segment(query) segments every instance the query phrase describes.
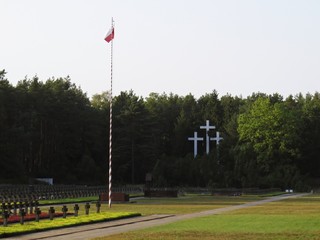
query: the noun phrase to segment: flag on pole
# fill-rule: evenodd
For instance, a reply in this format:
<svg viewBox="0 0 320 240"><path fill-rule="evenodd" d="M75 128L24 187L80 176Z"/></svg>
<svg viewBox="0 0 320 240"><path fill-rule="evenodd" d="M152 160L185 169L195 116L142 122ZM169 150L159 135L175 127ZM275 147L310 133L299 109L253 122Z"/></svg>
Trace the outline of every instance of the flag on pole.
<svg viewBox="0 0 320 240"><path fill-rule="evenodd" d="M105 41L109 42L108 43L114 39L114 27L112 27L107 34L105 38Z"/></svg>
<svg viewBox="0 0 320 240"><path fill-rule="evenodd" d="M110 80L111 78L110 87L111 85L110 92L110 119L109 138L109 208L111 208L112 196L112 101L112 87L113 67L113 42L110 41L112 41L114 38L114 22L112 17L111 22L111 28L107 34L105 38L105 41L110 42L111 42L111 77Z"/></svg>

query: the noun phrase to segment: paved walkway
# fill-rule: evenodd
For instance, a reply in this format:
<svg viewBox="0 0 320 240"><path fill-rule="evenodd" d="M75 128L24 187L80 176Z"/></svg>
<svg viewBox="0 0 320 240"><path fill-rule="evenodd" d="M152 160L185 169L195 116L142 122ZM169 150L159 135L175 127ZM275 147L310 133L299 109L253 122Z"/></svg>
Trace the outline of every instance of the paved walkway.
<svg viewBox="0 0 320 240"><path fill-rule="evenodd" d="M159 215L145 216L108 222L87 225L47 231L43 232L28 234L19 237L7 238L8 239L35 240L35 239L56 240L61 240L65 239L72 240L85 240L103 236L107 236L121 233L160 225L193 218L206 216L216 214L220 214L226 212L240 209L264 204L269 202L278 201L283 199L300 197L308 194L287 194L285 195L273 197L259 201L221 208L195 213L180 215Z"/></svg>

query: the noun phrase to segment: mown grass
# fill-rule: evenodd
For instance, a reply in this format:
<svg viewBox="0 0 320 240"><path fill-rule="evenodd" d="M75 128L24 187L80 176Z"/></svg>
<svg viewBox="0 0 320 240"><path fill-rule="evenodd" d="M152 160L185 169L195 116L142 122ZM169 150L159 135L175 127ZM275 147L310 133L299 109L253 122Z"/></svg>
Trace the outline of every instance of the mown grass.
<svg viewBox="0 0 320 240"><path fill-rule="evenodd" d="M102 211L115 212L123 211L128 212L138 212L143 215L160 214L181 214L190 213L208 210L223 207L230 205L237 205L252 201L255 201L263 199L263 197L254 195L236 196L220 196L204 195L190 194L176 198L149 198L135 199L131 203L113 204L111 209L108 208L108 202L102 203L101 209ZM90 197L88 198L54 200L49 200L41 201L41 204L47 205L41 207L42 211L47 211L50 205L63 204L68 206L69 211L73 211L74 203L78 203L80 207L80 211L84 212L84 202L96 201L98 199ZM92 202L90 211L95 211L95 204ZM56 208L59 212L61 208L60 206Z"/></svg>
<svg viewBox="0 0 320 240"><path fill-rule="evenodd" d="M16 235L47 230L73 226L86 224L107 221L137 216L141 214L135 213L122 212L114 213L108 213L104 213L85 215L74 217L75 216L64 218L56 218L53 220L40 220L40 222L31 221L33 222L27 222L23 225L19 224L21 223L15 224L10 224L6 227L0 227L0 238Z"/></svg>
<svg viewBox="0 0 320 240"><path fill-rule="evenodd" d="M234 211L219 215L215 215L188 220L142 230L102 238L98 238L99 240L120 239L131 239L135 240L142 239L200 239L205 240L210 239L223 240L228 239L232 240L247 239L281 239L285 240L300 239L320 239L320 195L311 195L306 197L289 199Z"/></svg>
<svg viewBox="0 0 320 240"><path fill-rule="evenodd" d="M138 212L143 215L162 214L184 214L203 211L213 209L224 207L232 205L237 205L252 201L255 201L263 198L255 196L233 197L220 196L202 195L188 195L177 198L148 198L136 200L135 203L117 204L113 204L111 209L108 209L106 204L102 205L106 211L115 212L121 211L132 212Z"/></svg>
<svg viewBox="0 0 320 240"><path fill-rule="evenodd" d="M138 213L142 215L163 214L182 214L196 212L223 207L231 205L236 205L257 200L262 198L256 196L234 197L203 195L188 195L178 198L158 198L138 199L133 203L117 204L113 204L111 210L106 202L101 205L101 214L95 214L97 208L93 202L91 205L89 217L85 215L85 203L78 203L79 207L79 217L67 217L66 219L56 218L52 221L48 220L42 220L38 223L34 222L27 222L22 226L19 224L9 224L8 227L0 227L0 236L8 236L11 234L18 234L30 232L42 231L48 229L64 227L81 224L114 219L113 215L122 217L123 213ZM47 201L46 204L51 204L55 206L56 212L61 212L62 205L55 205L62 202L52 201ZM65 204L69 210L68 212L74 212L74 203ZM48 212L48 210L51 205L47 206L40 206L42 212ZM91 199L85 199L81 198L77 200L85 201ZM63 203L68 202L64 198Z"/></svg>
<svg viewBox="0 0 320 240"><path fill-rule="evenodd" d="M101 204L101 212L137 212L143 215L162 214L183 214L203 211L218 208L224 207L232 205L237 205L252 201L255 201L263 198L255 196L231 197L222 196L200 195L188 195L183 197L175 198L150 198L140 199L134 200L134 203L130 203L112 204L111 210L108 206L107 202ZM84 214L84 203L78 203L80 208L79 213ZM73 212L74 204L66 204L69 210L69 212ZM94 203L91 204L90 212L95 212L96 208ZM41 210L47 212L50 206L41 206ZM55 206L56 211L61 211L62 206Z"/></svg>
<svg viewBox="0 0 320 240"><path fill-rule="evenodd" d="M261 194L257 195L260 197L270 197L282 195L285 193L283 192L273 192L269 193Z"/></svg>
<svg viewBox="0 0 320 240"><path fill-rule="evenodd" d="M117 204L113 204L111 209L109 208L107 203L102 204L101 209L102 214L116 214L124 212L132 212L139 213L143 215L160 214L184 214L203 211L233 205L237 205L249 202L263 199L263 197L254 195L236 196L222 196L200 195L191 194L193 195L188 195L177 198L156 198L136 199L133 203ZM58 227L67 226L66 223L67 222L74 226L73 221L74 217L69 217L66 219L42 220L38 223L32 222L25 223L21 228L26 230L17 231L18 228L14 228L13 226L21 227L19 224L13 225L9 225L9 227L0 227L6 229L5 234L10 234L10 229L16 233L20 233L24 231L39 231L45 229L41 227L41 224L47 223L47 229L52 228L51 224ZM164 231L160 230L160 235L156 232L143 232L131 235L124 235L117 239L121 239L124 237L128 239L163 239L161 238L156 238L163 235L165 240L170 235L169 239L177 239L175 238L186 239L185 231L183 226L181 231ZM90 216L95 216L96 209L95 204L91 204L90 212ZM84 215L85 208L84 207L84 203L79 203L80 208L79 215ZM187 227L190 236L195 235L199 235L199 232ZM70 204L66 204L69 209L69 212L73 212L74 203ZM205 235L216 234L215 232L202 231L200 233ZM60 204L59 206L55 206L56 212L60 212L62 207ZM48 211L49 206L42 206L41 211ZM54 201L52 203L47 201L47 204L55 204L58 202ZM89 200L89 199L84 200L82 197L83 202ZM197 226L197 224L191 223L192 225ZM83 224L81 221L77 224ZM78 222L81 218L77 218ZM61 221L61 225L57 222ZM209 220L206 218L205 222ZM88 216L82 216L85 218ZM222 232L221 234L226 234Z"/></svg>
<svg viewBox="0 0 320 240"><path fill-rule="evenodd" d="M74 203L88 202L95 201L96 201L100 198L97 196L93 196L89 197L73 198L58 199L52 200L40 200L39 203L41 205L59 204Z"/></svg>

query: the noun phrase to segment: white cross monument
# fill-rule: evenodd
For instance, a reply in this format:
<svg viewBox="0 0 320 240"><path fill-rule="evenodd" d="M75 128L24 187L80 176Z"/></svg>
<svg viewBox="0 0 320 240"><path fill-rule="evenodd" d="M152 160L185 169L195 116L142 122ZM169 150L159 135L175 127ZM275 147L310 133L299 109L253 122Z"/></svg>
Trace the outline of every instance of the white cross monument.
<svg viewBox="0 0 320 240"><path fill-rule="evenodd" d="M209 130L211 129L215 129L215 126L210 126L209 121L210 120L206 120L206 125L204 126L200 126L200 129L205 129L206 131L206 153L208 156L209 152L209 147L210 149L209 143L210 145L209 136Z"/></svg>
<svg viewBox="0 0 320 240"><path fill-rule="evenodd" d="M194 137L189 137L188 140L190 141L194 141L194 157L198 156L197 155L197 151L198 141L203 141L203 138L199 138L197 135L197 132L194 132Z"/></svg>
<svg viewBox="0 0 320 240"><path fill-rule="evenodd" d="M217 146L218 146L220 141L224 139L221 137L220 138L220 134L217 130L216 135L217 136L209 139L212 141L216 141Z"/></svg>

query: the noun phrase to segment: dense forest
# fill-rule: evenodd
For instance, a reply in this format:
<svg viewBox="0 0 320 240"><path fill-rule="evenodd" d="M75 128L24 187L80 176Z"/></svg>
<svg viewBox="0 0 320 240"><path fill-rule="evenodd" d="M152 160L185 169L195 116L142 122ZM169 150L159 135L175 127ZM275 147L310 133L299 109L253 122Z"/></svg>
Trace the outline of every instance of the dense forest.
<svg viewBox="0 0 320 240"><path fill-rule="evenodd" d="M304 95L300 94L289 96L285 99L279 94L268 95L263 93L254 93L246 98L228 95L220 97L216 91L204 95L197 99L191 94L185 96L152 93L146 98L138 97L131 91L121 93L113 98L113 184L143 184L147 173L152 173L154 186L164 187L183 186L220 187L278 187L305 190L320 183L320 93ZM0 183L27 183L31 179L37 177L53 177L55 183L72 184L106 184L108 171L109 98L107 92L95 95L91 99L67 77L40 81L37 77L21 80L15 87L7 80L3 69L0 73ZM204 125L207 119L217 128L209 132L213 138L218 130L223 138L218 147L212 140L210 155L206 154L205 141L199 142L198 156L194 159L193 150L193 142L187 140L196 130L201 137L205 137L205 131L198 127Z"/></svg>

